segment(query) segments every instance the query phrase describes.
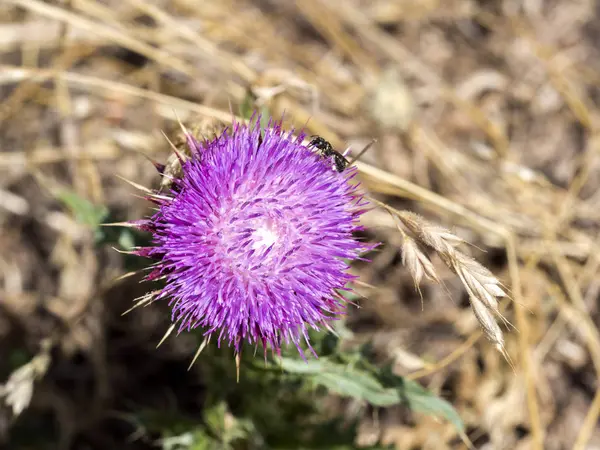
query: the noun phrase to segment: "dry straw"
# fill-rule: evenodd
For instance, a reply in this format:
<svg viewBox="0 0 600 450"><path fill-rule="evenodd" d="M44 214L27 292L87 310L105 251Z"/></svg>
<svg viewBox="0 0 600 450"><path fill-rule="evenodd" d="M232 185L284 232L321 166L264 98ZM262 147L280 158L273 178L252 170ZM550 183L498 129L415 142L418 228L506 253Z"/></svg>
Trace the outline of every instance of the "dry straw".
<svg viewBox="0 0 600 450"><path fill-rule="evenodd" d="M485 335L503 355L512 366L512 362L505 349L504 338L502 331L496 320L498 318L508 325L512 325L499 311L499 298L507 297L505 290L501 287L501 283L489 270L474 259L457 249L456 247L466 242L447 229L432 223L415 213L397 210L382 202L371 198L372 201L387 210L393 217L403 237L402 254L402 262L411 275L417 288L424 277L434 282L441 283L434 266L426 252L428 248L434 250L445 264L459 277L469 296L471 307Z"/></svg>

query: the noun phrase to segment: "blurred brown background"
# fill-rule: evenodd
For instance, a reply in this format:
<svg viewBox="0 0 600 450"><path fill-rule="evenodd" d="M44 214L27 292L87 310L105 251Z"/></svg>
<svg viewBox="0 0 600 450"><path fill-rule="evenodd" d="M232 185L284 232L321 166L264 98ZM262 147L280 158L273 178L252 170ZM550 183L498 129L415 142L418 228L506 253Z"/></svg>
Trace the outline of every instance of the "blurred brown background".
<svg viewBox="0 0 600 450"><path fill-rule="evenodd" d="M136 279L114 280L131 269L125 257L97 241L108 237L125 247L135 236L97 228L99 220L132 220L148 214L148 205L116 174L140 184L157 186L157 174L143 154L164 162L170 153L161 131L175 137L178 117L189 126L209 127L230 118L249 97L287 123L325 137L339 148L360 148L374 138L378 141L360 160L364 186L378 198L400 208L417 211L474 244L469 252L504 282L514 301L504 303L506 317L518 329L505 329L506 348L516 366L515 371L481 334L460 281L434 259L444 284L422 283L423 305L398 251L402 240L389 213L375 209L364 218L373 238L385 243L371 264L356 269L364 283L360 310L352 309L349 322L359 341L371 340L382 359L393 361L395 373L417 380L452 404L465 422L468 441L480 449L600 449L600 390L599 278L600 166L599 144L600 10L592 0L364 0L217 0L211 1L93 0L2 0L0 8L0 368L4 405L0 411L0 441L5 448L156 448L156 442L132 411L175 404L194 411L199 374L186 369L196 345L184 334L155 350L169 320L163 307L144 308L120 317L147 288ZM398 408L362 412L356 446L379 441L399 449L468 448L450 424ZM27 441L34 433L42 442Z"/></svg>

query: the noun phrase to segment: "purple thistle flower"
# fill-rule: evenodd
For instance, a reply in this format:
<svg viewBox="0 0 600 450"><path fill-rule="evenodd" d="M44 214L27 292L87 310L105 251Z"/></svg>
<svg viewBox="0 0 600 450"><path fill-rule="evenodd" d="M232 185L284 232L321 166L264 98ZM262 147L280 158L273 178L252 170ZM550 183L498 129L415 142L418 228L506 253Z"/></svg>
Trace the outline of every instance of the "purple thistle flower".
<svg viewBox="0 0 600 450"><path fill-rule="evenodd" d="M216 335L219 343L224 340L239 354L243 341L270 347L278 353L283 343L293 343L299 351L302 338L308 343L308 327L318 329L345 312L346 301L339 293L353 278L348 272L348 262L374 246L357 241L353 234L360 229L358 218L365 210L366 203L353 180L357 171L353 166L340 173L333 170L331 162L302 144L305 135L294 136L283 131L280 123L271 123L263 130L254 119L252 127L237 123L213 140L200 142L187 134L191 158L182 161L181 175L172 182L170 195L149 195L158 206L156 214L137 226L153 233L153 246L139 249L134 253L158 260L147 279L163 278L166 284L153 299L169 298L173 323L178 325L178 332L202 327L208 337Z"/></svg>

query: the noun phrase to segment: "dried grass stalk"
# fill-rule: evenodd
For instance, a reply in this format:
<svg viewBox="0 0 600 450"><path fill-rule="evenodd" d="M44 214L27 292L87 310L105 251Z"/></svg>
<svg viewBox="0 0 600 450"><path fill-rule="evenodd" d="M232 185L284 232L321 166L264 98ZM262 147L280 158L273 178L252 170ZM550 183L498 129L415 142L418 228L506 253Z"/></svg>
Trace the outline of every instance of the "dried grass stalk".
<svg viewBox="0 0 600 450"><path fill-rule="evenodd" d="M451 270L458 275L469 296L473 311L485 335L505 357L508 362L512 364L504 347L504 336L495 318L499 318L507 324L512 324L500 313L498 299L507 296L498 279L486 268L474 259L459 251L456 247L466 242L447 229L431 223L415 213L388 208L389 212L394 216L404 240L402 248L402 263L408 270L418 287L424 276L433 281L440 282L436 274L435 269L422 247L428 247L434 250ZM401 224L407 229L408 233L403 230Z"/></svg>

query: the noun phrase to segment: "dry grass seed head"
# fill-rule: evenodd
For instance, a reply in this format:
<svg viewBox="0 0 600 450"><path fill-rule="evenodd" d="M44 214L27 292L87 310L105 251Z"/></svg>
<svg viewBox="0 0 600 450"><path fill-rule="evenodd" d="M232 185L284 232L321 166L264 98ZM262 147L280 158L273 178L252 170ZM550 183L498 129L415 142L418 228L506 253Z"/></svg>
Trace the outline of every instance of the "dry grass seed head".
<svg viewBox="0 0 600 450"><path fill-rule="evenodd" d="M422 280L423 276L432 281L440 283L432 263L427 256L421 249L416 241L405 233L403 237L402 254L402 263L404 267L406 267L414 281L417 290L421 299L422 309L424 308L423 297L420 288L420 284Z"/></svg>
<svg viewBox="0 0 600 450"><path fill-rule="evenodd" d="M504 290L500 287L500 281L486 268L474 259L460 252L456 251L453 256L450 267L458 275L470 296L476 298L483 303L485 307L498 317L509 327L516 328L500 313L497 297L506 297L507 295Z"/></svg>
<svg viewBox="0 0 600 450"><path fill-rule="evenodd" d="M470 296L470 303L473 311L487 338L497 346L504 347L504 339L503 334L493 315L483 302L481 302L477 297Z"/></svg>
<svg viewBox="0 0 600 450"><path fill-rule="evenodd" d="M423 251L416 240L407 234L402 228L401 223L398 218L397 214L388 211L395 222L398 230L402 234L403 242L401 250L402 254L402 265L407 268L413 279L418 290L424 275L427 279L440 283L434 267L428 256Z"/></svg>
<svg viewBox="0 0 600 450"><path fill-rule="evenodd" d="M440 282L433 265L426 254L421 249L416 241L409 236L404 236L404 239L402 247L402 263L408 270L417 285L419 284L424 276L431 281Z"/></svg>
<svg viewBox="0 0 600 450"><path fill-rule="evenodd" d="M499 351L514 370L514 366L512 361L505 348L505 343L503 333L495 319L494 315L490 311L478 298L470 296L470 301L473 312L479 323L485 336L494 344L495 348Z"/></svg>
<svg viewBox="0 0 600 450"><path fill-rule="evenodd" d="M403 211L399 216L403 224L421 241L426 245L441 253L448 253L456 246L466 242L447 229L429 222L417 214Z"/></svg>
<svg viewBox="0 0 600 450"><path fill-rule="evenodd" d="M506 296L503 290L498 286L499 282L488 270L475 260L458 251L453 254L449 260L449 266L454 272L458 274L470 295L476 297L485 304L486 307L496 312L498 311L498 302L496 297L502 297Z"/></svg>
<svg viewBox="0 0 600 450"><path fill-rule="evenodd" d="M486 268L474 259L457 250L455 247L466 242L445 228L432 224L422 217L414 213L403 211L398 213L397 217L416 239L417 241L406 235L402 229L398 227L404 237L403 254L403 263L418 284L424 275L431 279L428 275L435 275L432 264L419 248L419 244L428 246L434 249L449 268L458 275L471 299L471 304L475 315L486 335L510 363L510 359L504 349L504 342L502 332L495 319L496 315L508 326L514 327L500 312L497 297L507 297L506 292L502 289L500 281Z"/></svg>

